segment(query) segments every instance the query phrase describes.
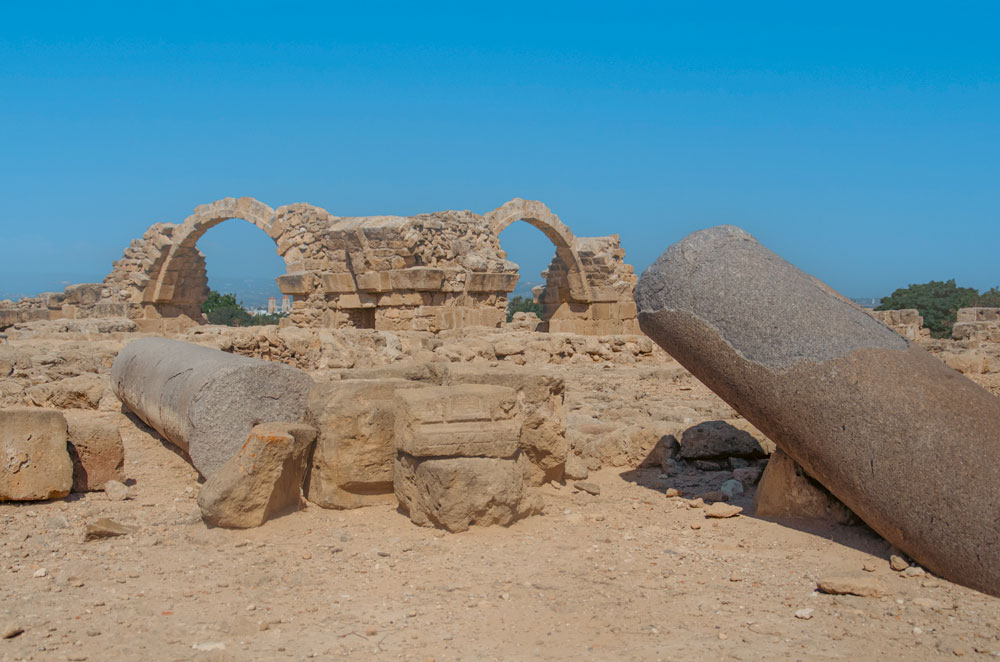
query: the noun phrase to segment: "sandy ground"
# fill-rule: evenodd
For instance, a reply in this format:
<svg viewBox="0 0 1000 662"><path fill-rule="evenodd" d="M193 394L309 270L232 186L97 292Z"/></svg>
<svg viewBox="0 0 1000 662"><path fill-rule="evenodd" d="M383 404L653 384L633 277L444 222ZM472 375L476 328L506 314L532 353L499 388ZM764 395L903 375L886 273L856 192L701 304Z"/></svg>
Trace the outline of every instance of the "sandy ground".
<svg viewBox="0 0 1000 662"><path fill-rule="evenodd" d="M573 484L543 488L546 513L505 528L476 528L458 535L417 527L391 507L332 512L313 506L245 532L206 528L196 507L197 474L179 455L135 419L108 413L121 423L133 499L113 502L103 493L74 495L67 501L0 505L0 634L24 631L0 642L2 660L561 660L905 660L1000 656L1000 601L929 575L908 577L889 569L889 546L867 528L799 522L776 523L748 516L710 521L684 497L664 497L673 482L658 469L606 468L588 478L601 487L598 497L574 490ZM730 409L692 378L673 370L595 366L551 366L566 377L569 409L620 421L623 410L685 406L706 420ZM844 572L881 579L890 592L882 599L826 595L815 591L818 578ZM84 526L102 517L138 527L136 534L84 543ZM750 510L752 490L735 501Z"/></svg>

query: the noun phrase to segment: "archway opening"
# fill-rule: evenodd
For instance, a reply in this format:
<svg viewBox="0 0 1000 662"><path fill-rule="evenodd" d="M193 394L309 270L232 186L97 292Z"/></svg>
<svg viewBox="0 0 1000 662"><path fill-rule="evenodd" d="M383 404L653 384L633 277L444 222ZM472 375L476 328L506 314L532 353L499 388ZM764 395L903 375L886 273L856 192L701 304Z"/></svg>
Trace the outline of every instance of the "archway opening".
<svg viewBox="0 0 1000 662"><path fill-rule="evenodd" d="M502 250L506 253L507 259L519 265L517 287L508 295L507 322L511 321L515 312L526 312L536 314L541 322L536 330L547 330L547 322L560 297L558 284L554 282L552 277L558 270L558 256L555 245L541 230L526 222L513 222L499 233ZM555 272L551 269L556 266Z"/></svg>
<svg viewBox="0 0 1000 662"><path fill-rule="evenodd" d="M235 312L216 316L215 322L242 325L254 323L275 323L279 316L290 311L291 299L280 292L276 281L277 277L286 273L285 261L277 254L274 240L259 228L244 220L235 218L225 220L207 230L197 241L196 248L204 257L205 273L199 305L204 304L211 292L220 295L233 295L237 304L248 312L249 318ZM210 303L218 304L221 300L213 293ZM222 304L228 306L231 300L223 299Z"/></svg>

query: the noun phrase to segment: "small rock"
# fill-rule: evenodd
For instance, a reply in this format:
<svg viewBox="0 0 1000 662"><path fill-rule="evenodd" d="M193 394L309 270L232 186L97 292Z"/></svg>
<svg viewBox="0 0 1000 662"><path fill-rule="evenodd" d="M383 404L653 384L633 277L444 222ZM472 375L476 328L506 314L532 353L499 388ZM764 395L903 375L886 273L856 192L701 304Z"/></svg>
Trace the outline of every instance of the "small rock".
<svg viewBox="0 0 1000 662"><path fill-rule="evenodd" d="M921 577L926 574L924 570L918 566L910 566L902 571L901 575L910 578Z"/></svg>
<svg viewBox="0 0 1000 662"><path fill-rule="evenodd" d="M733 474L735 479L740 481L744 485L754 485L759 482L764 468L754 465L756 466L749 466L734 469Z"/></svg>
<svg viewBox="0 0 1000 662"><path fill-rule="evenodd" d="M586 464L581 457L575 454L570 454L567 458L564 469L564 477L570 480L583 480L589 477L589 471Z"/></svg>
<svg viewBox="0 0 1000 662"><path fill-rule="evenodd" d="M665 492L665 497L670 498L679 497L683 495L683 493L681 490L674 488L668 488Z"/></svg>
<svg viewBox="0 0 1000 662"><path fill-rule="evenodd" d="M795 618L803 620L808 620L812 619L814 610L811 608L798 609L794 614Z"/></svg>
<svg viewBox="0 0 1000 662"><path fill-rule="evenodd" d="M867 563L864 563L862 569L866 572L875 572L877 568L878 567L874 564L865 562Z"/></svg>
<svg viewBox="0 0 1000 662"><path fill-rule="evenodd" d="M601 490L599 485L589 482L582 481L574 483L574 487L578 490L586 492L591 495L596 496L600 495Z"/></svg>
<svg viewBox="0 0 1000 662"><path fill-rule="evenodd" d="M47 569L43 568L40 568L34 572L33 575L34 578L43 578L47 576L48 574Z"/></svg>
<svg viewBox="0 0 1000 662"><path fill-rule="evenodd" d="M742 577L735 571L733 571L729 579L732 582L737 582L742 581Z"/></svg>
<svg viewBox="0 0 1000 662"><path fill-rule="evenodd" d="M86 541L92 541L132 534L138 531L138 527L125 525L106 518L102 518L87 526L84 539Z"/></svg>
<svg viewBox="0 0 1000 662"><path fill-rule="evenodd" d="M704 508L705 504L704 500L700 498L696 498L691 500L687 503L688 507L693 509Z"/></svg>
<svg viewBox="0 0 1000 662"><path fill-rule="evenodd" d="M843 595L848 594L863 597L880 597L887 594L887 590L883 584L872 577L848 575L827 576L817 581L817 587L819 591L830 594Z"/></svg>
<svg viewBox="0 0 1000 662"><path fill-rule="evenodd" d="M123 501L129 498L129 487L122 483L116 480L110 480L104 483L104 491L108 499L112 501Z"/></svg>
<svg viewBox="0 0 1000 662"><path fill-rule="evenodd" d="M694 530L698 530L701 528L701 524L697 522L694 522L690 524L690 528Z"/></svg>
<svg viewBox="0 0 1000 662"><path fill-rule="evenodd" d="M194 644L192 646L193 649L199 651L208 651L225 650L226 646L224 642L204 642L206 643Z"/></svg>
<svg viewBox="0 0 1000 662"><path fill-rule="evenodd" d="M733 479L729 479L720 485L720 490L729 500L744 493L744 486L739 480Z"/></svg>
<svg viewBox="0 0 1000 662"><path fill-rule="evenodd" d="M909 563L908 563L901 557L897 555L890 555L890 568L895 571L899 572L903 571L909 567Z"/></svg>
<svg viewBox="0 0 1000 662"><path fill-rule="evenodd" d="M705 517L710 518L719 518L717 519L729 518L737 516L744 510L740 507L721 502L714 502L705 510Z"/></svg>

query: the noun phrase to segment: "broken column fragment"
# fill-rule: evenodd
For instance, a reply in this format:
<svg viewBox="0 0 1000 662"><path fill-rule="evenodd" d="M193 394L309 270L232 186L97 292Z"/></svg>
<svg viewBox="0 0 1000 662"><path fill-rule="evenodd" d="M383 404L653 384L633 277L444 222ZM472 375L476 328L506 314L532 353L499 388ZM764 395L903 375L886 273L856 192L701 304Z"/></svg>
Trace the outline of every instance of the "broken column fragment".
<svg viewBox="0 0 1000 662"><path fill-rule="evenodd" d="M823 284L789 264L738 227L724 226L693 233L667 250L643 275L636 292L641 329L765 434L872 528L927 568L945 578L1000 596L1000 529L996 525L1000 464L983 459L1000 455L1000 401L917 346L912 345Z"/></svg>
<svg viewBox="0 0 1000 662"><path fill-rule="evenodd" d="M188 343L160 338L143 338L127 345L117 357L111 371L112 387L124 404L171 443L186 451L194 467L204 476L209 476L237 453L257 424L276 421L303 422L307 397L313 381L304 371L277 362L257 360Z"/></svg>
<svg viewBox="0 0 1000 662"><path fill-rule="evenodd" d="M302 486L309 454L318 431L308 425L272 422L256 426L238 453L209 477L198 493L197 502L204 520L211 525L226 528L250 528L259 526L269 519L298 510L301 503Z"/></svg>

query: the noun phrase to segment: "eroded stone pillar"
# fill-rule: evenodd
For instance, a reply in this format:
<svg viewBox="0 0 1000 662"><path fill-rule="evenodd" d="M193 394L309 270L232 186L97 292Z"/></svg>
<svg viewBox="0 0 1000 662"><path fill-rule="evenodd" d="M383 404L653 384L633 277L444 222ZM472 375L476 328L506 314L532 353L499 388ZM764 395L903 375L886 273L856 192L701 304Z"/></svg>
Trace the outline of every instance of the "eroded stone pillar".
<svg viewBox="0 0 1000 662"><path fill-rule="evenodd" d="M769 437L872 528L930 570L945 578L1000 596L1000 462L1000 400L921 349L909 343L826 286L785 261L737 227L723 226L694 233L669 248L643 275L635 292L642 330Z"/></svg>

